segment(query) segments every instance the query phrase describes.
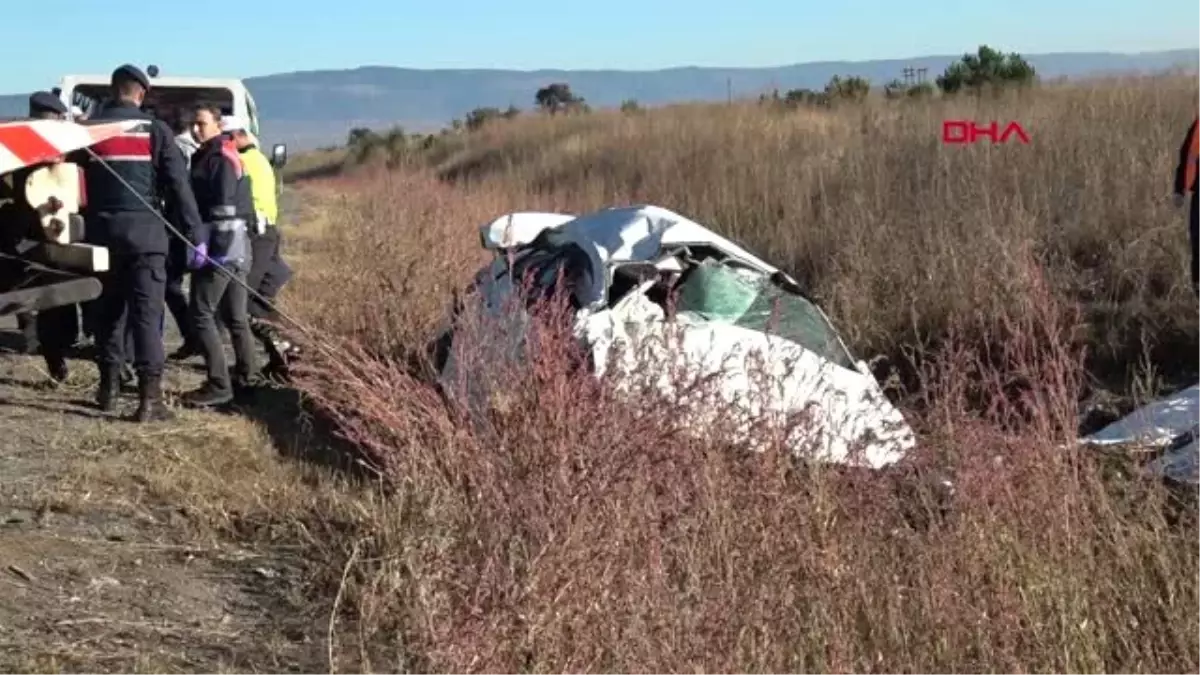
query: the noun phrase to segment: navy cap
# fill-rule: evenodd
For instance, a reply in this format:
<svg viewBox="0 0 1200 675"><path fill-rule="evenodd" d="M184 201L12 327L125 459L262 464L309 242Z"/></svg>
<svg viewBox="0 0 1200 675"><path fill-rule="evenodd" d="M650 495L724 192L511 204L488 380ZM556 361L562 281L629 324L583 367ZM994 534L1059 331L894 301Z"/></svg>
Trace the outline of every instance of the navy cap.
<svg viewBox="0 0 1200 675"><path fill-rule="evenodd" d="M131 79L135 81L145 89L150 90L150 82L148 77L140 69L130 64L126 64L119 67L113 71L112 78L113 84L122 79Z"/></svg>
<svg viewBox="0 0 1200 675"><path fill-rule="evenodd" d="M32 94L29 98L29 106L30 114L32 115L44 112L51 112L64 115L68 113L68 108L59 98L47 91L39 91Z"/></svg>

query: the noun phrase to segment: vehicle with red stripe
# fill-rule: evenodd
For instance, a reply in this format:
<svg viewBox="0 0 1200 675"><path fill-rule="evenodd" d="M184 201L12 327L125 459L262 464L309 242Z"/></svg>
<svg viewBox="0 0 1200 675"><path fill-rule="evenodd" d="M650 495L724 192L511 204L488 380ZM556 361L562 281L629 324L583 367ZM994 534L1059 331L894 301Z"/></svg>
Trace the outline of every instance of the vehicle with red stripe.
<svg viewBox="0 0 1200 675"><path fill-rule="evenodd" d="M99 296L101 284L94 275L108 270L108 249L83 243L83 222L79 211L87 204L82 167L65 159L68 154L88 147L96 155L112 161L136 151L138 119L87 125L65 120L20 120L0 122L0 255L0 315L20 313L91 300Z"/></svg>

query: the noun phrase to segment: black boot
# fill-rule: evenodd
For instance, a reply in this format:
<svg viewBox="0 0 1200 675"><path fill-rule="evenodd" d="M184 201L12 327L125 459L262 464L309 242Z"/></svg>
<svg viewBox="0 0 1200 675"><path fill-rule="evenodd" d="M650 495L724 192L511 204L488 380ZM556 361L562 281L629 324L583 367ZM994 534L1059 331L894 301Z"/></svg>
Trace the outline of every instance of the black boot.
<svg viewBox="0 0 1200 675"><path fill-rule="evenodd" d="M138 382L136 371L130 363L126 362L122 367L120 371L120 387L122 391L126 391L130 393L137 390Z"/></svg>
<svg viewBox="0 0 1200 675"><path fill-rule="evenodd" d="M252 331L262 346L268 357L268 362L260 372L260 376L266 380L279 380L286 378L286 362L283 353L279 350L271 333L262 329L256 330L252 318Z"/></svg>
<svg viewBox="0 0 1200 675"><path fill-rule="evenodd" d="M69 370L68 365L64 357L58 354L45 354L44 359L51 378L55 383L61 383L66 381L69 376Z"/></svg>
<svg viewBox="0 0 1200 675"><path fill-rule="evenodd" d="M196 390L184 394L183 399L186 405L203 408L220 406L230 403L234 397L232 387L229 383L215 383L209 380Z"/></svg>
<svg viewBox="0 0 1200 675"><path fill-rule="evenodd" d="M100 366L100 379L96 399L99 408L105 412L111 412L115 410L119 393L120 367Z"/></svg>
<svg viewBox="0 0 1200 675"><path fill-rule="evenodd" d="M138 381L139 397L139 406L129 420L140 423L171 421L176 416L164 405L161 376L141 376Z"/></svg>
<svg viewBox="0 0 1200 675"><path fill-rule="evenodd" d="M181 347L169 355L168 359L172 361L184 361L202 354L202 350L197 346L186 341Z"/></svg>

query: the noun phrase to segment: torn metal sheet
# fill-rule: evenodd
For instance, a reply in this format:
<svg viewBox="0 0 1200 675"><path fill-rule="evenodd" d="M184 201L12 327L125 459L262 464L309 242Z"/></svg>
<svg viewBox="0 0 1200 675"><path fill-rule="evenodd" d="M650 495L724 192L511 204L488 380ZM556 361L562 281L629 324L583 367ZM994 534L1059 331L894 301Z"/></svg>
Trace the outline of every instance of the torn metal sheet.
<svg viewBox="0 0 1200 675"><path fill-rule="evenodd" d="M1163 453L1145 467L1148 472L1174 481L1200 485L1200 474L1197 467L1200 459L1197 438L1200 434L1200 383L1145 405L1094 433L1080 439L1081 443L1097 446L1124 446Z"/></svg>

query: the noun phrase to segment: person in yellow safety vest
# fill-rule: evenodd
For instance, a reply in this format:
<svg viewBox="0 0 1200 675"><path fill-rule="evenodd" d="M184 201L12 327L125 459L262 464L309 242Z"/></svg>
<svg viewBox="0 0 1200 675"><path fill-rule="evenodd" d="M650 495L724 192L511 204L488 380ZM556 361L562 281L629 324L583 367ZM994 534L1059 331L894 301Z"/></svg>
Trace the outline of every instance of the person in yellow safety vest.
<svg viewBox="0 0 1200 675"><path fill-rule="evenodd" d="M276 225L277 217L276 190L274 169L268 159L258 148L258 139L249 131L245 121L237 115L222 116L222 129L234 142L242 159L246 174L250 177L252 197L258 222L257 231L261 234L268 226Z"/></svg>
<svg viewBox="0 0 1200 675"><path fill-rule="evenodd" d="M246 282L253 291L248 304L251 321L251 330L267 352L269 359L265 375L286 375L286 357L295 355L294 349L275 332L265 320L276 317L272 305L276 296L291 276L291 271L280 255L281 237L277 223L278 214L276 197L277 193L275 169L258 147L258 140L239 116L227 116L222 118L224 132L229 135L238 149L246 173L249 177L257 224L252 233L252 266Z"/></svg>

